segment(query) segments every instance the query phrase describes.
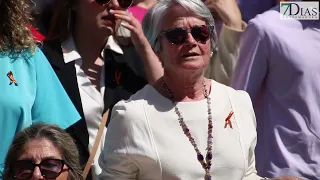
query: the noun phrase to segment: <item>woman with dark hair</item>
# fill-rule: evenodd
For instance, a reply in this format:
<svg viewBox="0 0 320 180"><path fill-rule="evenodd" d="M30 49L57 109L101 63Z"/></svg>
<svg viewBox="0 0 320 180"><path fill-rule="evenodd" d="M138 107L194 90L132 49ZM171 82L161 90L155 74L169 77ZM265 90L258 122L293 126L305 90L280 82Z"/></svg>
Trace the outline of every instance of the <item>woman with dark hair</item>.
<svg viewBox="0 0 320 180"><path fill-rule="evenodd" d="M11 145L6 158L3 180L24 180L31 179L35 180L40 179L73 180L82 180L82 172L79 161L79 154L76 146L71 136L66 132L57 126L41 123L36 123L25 129L16 135Z"/></svg>
<svg viewBox="0 0 320 180"><path fill-rule="evenodd" d="M52 4L53 14L50 23L51 24L46 39L43 44L42 49L55 71L66 91L79 112L82 118L72 129L73 136L76 140L81 159L82 167L86 164L88 158L96 137L103 113L121 99L125 99L144 86L147 82L144 78L138 75L127 65L116 66L107 65L104 59L105 55L108 51L106 47L107 40L116 30L118 16L111 12L118 9L128 14L130 13L123 11L132 5L132 0L57 0ZM136 31L132 32L133 42L143 43L139 46L148 51L152 52L151 47L143 34L141 24ZM103 149L105 129L93 163L93 175L99 174L101 170L98 164L98 158L101 151ZM114 83L120 85L115 88ZM143 54L151 54L147 52ZM112 71L108 70L112 67Z"/></svg>
<svg viewBox="0 0 320 180"><path fill-rule="evenodd" d="M22 0L2 0L0 3L0 81L1 85L0 94L0 149L0 173L2 175L4 158L13 139L16 133L38 121L43 121L49 123L53 123L64 129L77 122L81 118L60 83L52 68L43 54L36 46L28 26L32 24L30 16L28 1Z"/></svg>

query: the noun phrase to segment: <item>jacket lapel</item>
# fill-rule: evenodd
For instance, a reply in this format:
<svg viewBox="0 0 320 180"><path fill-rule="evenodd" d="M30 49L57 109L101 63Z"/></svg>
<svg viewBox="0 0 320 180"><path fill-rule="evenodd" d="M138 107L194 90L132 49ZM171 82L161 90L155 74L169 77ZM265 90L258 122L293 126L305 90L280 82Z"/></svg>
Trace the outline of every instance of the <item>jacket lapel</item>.
<svg viewBox="0 0 320 180"><path fill-rule="evenodd" d="M84 115L78 86L76 74L75 63L74 61L67 63L64 62L61 46L60 39L52 40L43 42L42 51L46 56L54 70L64 88L69 96L69 97L78 111L82 118L82 119L66 130L72 135L75 140L78 147L81 159L81 165L85 165L86 162L89 156L88 146L89 142L89 137L85 119L84 120Z"/></svg>

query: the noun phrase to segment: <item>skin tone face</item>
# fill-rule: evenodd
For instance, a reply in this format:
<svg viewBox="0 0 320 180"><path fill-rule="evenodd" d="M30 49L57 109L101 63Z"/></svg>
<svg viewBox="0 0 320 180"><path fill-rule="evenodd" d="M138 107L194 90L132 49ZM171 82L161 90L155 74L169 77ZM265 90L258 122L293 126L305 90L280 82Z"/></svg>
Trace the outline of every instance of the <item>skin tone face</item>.
<svg viewBox="0 0 320 180"><path fill-rule="evenodd" d="M118 1L116 0L111 0L108 4L102 5L98 4L95 0L78 0L76 5L75 6L77 17L76 16L77 21L87 28L91 28L93 33L102 33L108 36L114 32L115 24L115 19L113 15L109 13L110 8L111 9L119 9Z"/></svg>
<svg viewBox="0 0 320 180"><path fill-rule="evenodd" d="M188 71L195 71L202 72L205 67L209 64L211 50L210 46L210 38L205 42L198 42L192 37L191 33L188 33L186 41L181 45L175 45L168 41L164 35L160 39L161 46L160 47L160 52L158 53L159 59L163 62L165 69L172 72L181 73ZM173 28L182 28L186 29L191 27L204 25L207 23L199 18L194 14L188 11L184 8L178 5L176 5L169 9L169 10L162 21L163 23L161 27L162 30L165 30Z"/></svg>
<svg viewBox="0 0 320 180"><path fill-rule="evenodd" d="M49 140L45 139L36 139L31 141L24 145L22 154L21 155L18 159L19 160L32 160L34 164L35 163L38 164L44 159L50 158L57 159L62 159L61 153L60 152ZM44 180L48 178L43 177L41 174L39 167L35 167L33 174L33 176L29 179L32 180ZM68 178L68 171L63 169L62 173L54 180L67 180ZM64 168L65 169L67 169L66 164Z"/></svg>

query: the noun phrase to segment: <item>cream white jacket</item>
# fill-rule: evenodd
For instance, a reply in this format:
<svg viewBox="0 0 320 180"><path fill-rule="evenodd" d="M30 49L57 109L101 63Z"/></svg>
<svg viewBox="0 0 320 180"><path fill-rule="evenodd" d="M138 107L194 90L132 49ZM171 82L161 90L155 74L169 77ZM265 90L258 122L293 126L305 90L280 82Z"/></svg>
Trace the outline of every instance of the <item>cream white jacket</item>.
<svg viewBox="0 0 320 180"><path fill-rule="evenodd" d="M171 101L160 94L150 85L146 85L143 89L139 91L127 101L121 101L114 106L111 121L109 125L105 141L105 147L99 158L99 162L102 172L97 179L102 180L127 180L131 179L148 180L203 180L205 172L197 159L196 153L188 139L183 132L178 121L178 117L174 111L173 105ZM214 81L212 81L211 91L210 95L213 121L213 155L211 171L212 179L223 180L257 180L262 178L256 175L254 150L256 145L256 121L250 98L246 92L242 91L236 91L231 88ZM206 155L208 121L207 106L207 102L206 99L194 102L179 102L177 105L196 142L202 154ZM235 112L231 119L232 128L228 125L225 129L225 120L231 111Z"/></svg>

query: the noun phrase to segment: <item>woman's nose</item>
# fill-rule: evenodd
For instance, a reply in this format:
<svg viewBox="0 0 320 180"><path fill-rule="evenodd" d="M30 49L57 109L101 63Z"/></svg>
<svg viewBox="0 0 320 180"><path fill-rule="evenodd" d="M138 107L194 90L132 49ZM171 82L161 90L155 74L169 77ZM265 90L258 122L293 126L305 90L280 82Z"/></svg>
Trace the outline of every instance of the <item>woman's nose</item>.
<svg viewBox="0 0 320 180"><path fill-rule="evenodd" d="M197 42L194 38L190 32L186 34L188 35L187 36L185 42L186 44L194 46L196 43Z"/></svg>
<svg viewBox="0 0 320 180"><path fill-rule="evenodd" d="M119 4L118 0L111 0L109 4L108 2L108 9L121 9L119 5Z"/></svg>
<svg viewBox="0 0 320 180"><path fill-rule="evenodd" d="M32 180L43 180L44 178L42 175L39 167L35 167L33 173Z"/></svg>

